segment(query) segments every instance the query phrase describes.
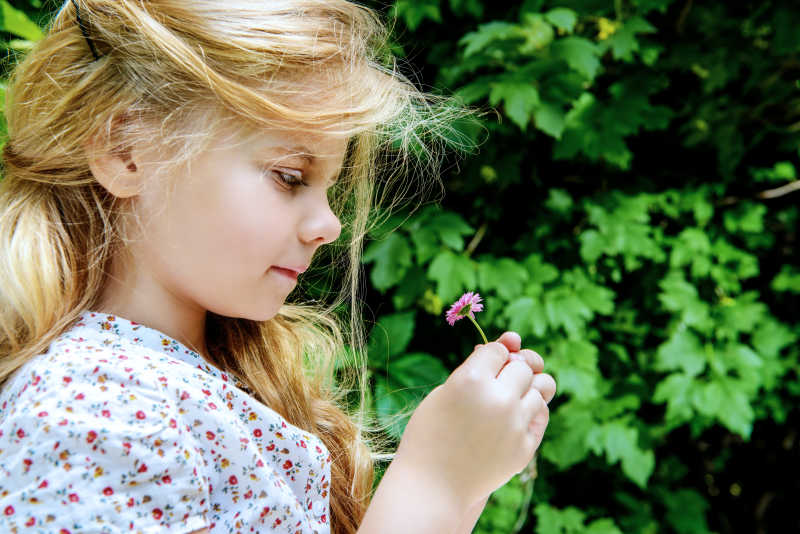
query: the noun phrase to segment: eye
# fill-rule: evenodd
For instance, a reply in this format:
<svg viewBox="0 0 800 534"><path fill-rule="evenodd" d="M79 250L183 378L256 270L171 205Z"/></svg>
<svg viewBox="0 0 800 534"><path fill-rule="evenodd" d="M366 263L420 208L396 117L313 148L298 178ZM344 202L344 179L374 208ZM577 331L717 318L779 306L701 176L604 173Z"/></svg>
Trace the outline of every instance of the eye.
<svg viewBox="0 0 800 534"><path fill-rule="evenodd" d="M271 169L270 172L277 176L278 180L284 185L288 186L290 189L294 189L301 185L306 187L310 186L306 181L302 179L302 173L296 172L289 172L288 170L280 169Z"/></svg>

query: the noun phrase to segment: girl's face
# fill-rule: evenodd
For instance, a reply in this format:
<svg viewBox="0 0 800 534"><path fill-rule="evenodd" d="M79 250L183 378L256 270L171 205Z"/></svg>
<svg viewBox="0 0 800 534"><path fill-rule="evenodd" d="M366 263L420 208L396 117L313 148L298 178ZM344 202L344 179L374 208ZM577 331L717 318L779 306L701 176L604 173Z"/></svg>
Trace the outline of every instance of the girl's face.
<svg viewBox="0 0 800 534"><path fill-rule="evenodd" d="M275 130L234 143L230 136L222 135L211 144L212 148L193 161L188 170L177 171L143 191L134 201L144 229L130 245L135 265L133 271L126 267L126 283L118 288L141 305L145 302L184 315L209 310L220 315L262 321L274 316L296 284L297 271L307 269L317 248L338 238L341 231L341 223L329 207L328 190L339 174L345 155L347 139L327 134L298 134ZM166 182L175 183L167 204ZM129 293L134 287L138 294Z"/></svg>

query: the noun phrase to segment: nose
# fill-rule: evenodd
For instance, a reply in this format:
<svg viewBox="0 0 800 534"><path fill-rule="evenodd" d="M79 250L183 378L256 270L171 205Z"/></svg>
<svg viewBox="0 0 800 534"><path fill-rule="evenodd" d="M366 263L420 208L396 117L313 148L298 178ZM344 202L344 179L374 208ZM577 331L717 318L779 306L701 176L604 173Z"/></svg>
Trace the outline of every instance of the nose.
<svg viewBox="0 0 800 534"><path fill-rule="evenodd" d="M310 212L301 225L299 233L300 239L306 243L318 246L335 241L340 236L342 227L340 220L332 210L326 198L321 206L316 204L310 208Z"/></svg>

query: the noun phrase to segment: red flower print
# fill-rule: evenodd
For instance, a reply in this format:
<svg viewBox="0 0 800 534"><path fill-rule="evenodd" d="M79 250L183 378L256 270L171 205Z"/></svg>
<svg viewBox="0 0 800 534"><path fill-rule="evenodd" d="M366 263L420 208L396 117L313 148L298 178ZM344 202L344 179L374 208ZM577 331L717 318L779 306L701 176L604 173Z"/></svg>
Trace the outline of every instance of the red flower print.
<svg viewBox="0 0 800 534"><path fill-rule="evenodd" d="M43 411L38 413L38 417L45 417L49 414L48 413L47 411Z"/></svg>
<svg viewBox="0 0 800 534"><path fill-rule="evenodd" d="M142 411L140 410L136 412L136 418L141 420L146 418L146 414Z"/></svg>
<svg viewBox="0 0 800 534"><path fill-rule="evenodd" d="M161 509L157 508L153 510L152 514L155 520L160 520L163 515L163 513Z"/></svg>
<svg viewBox="0 0 800 534"><path fill-rule="evenodd" d="M238 480L236 476L235 475L231 475L228 480L231 485L235 485L238 484Z"/></svg>
<svg viewBox="0 0 800 534"><path fill-rule="evenodd" d="M69 383L73 380L72 379L70 376L64 376L62 379L64 383L68 384Z"/></svg>
<svg viewBox="0 0 800 534"><path fill-rule="evenodd" d="M85 397L83 393L79 393L75 398L77 400L83 400Z"/></svg>
<svg viewBox="0 0 800 534"><path fill-rule="evenodd" d="M35 518L31 517L26 521L25 526L30 527L34 526L36 521L35 522Z"/></svg>
<svg viewBox="0 0 800 534"><path fill-rule="evenodd" d="M217 407L213 402L209 402L208 406L212 409L216 410L217 408Z"/></svg>
<svg viewBox="0 0 800 534"><path fill-rule="evenodd" d="M166 484L170 484L172 481L171 482L171 477L168 475L164 475L166 476L162 477L162 482Z"/></svg>
<svg viewBox="0 0 800 534"><path fill-rule="evenodd" d="M64 426L68 424L68 420L67 419L63 419L57 424L60 426Z"/></svg>
<svg viewBox="0 0 800 534"><path fill-rule="evenodd" d="M283 465L282 467L285 471L286 470L291 468L293 464L290 460L286 460Z"/></svg>
<svg viewBox="0 0 800 534"><path fill-rule="evenodd" d="M109 410L105 409L101 411L102 416L103 416L108 418L111 415Z"/></svg>
<svg viewBox="0 0 800 534"><path fill-rule="evenodd" d="M113 495L114 492L112 488L110 486L103 489L103 494L107 496L109 496Z"/></svg>
<svg viewBox="0 0 800 534"><path fill-rule="evenodd" d="M93 431L89 431L87 438L87 443L91 443L95 441L97 437L97 432Z"/></svg>
<svg viewBox="0 0 800 534"><path fill-rule="evenodd" d="M70 493L68 497L70 502L77 502L79 501L79 497L78 494L74 493Z"/></svg>
<svg viewBox="0 0 800 534"><path fill-rule="evenodd" d="M270 445L265 448L269 451L271 451L275 449L275 445L276 444L272 443Z"/></svg>
<svg viewBox="0 0 800 534"><path fill-rule="evenodd" d="M17 434L18 438L22 439L25 435L25 433L23 429L18 429Z"/></svg>
<svg viewBox="0 0 800 534"><path fill-rule="evenodd" d="M4 510L5 515L9 516L14 514L14 510L13 506L9 505Z"/></svg>
<svg viewBox="0 0 800 534"><path fill-rule="evenodd" d="M211 394L210 390L204 389L202 389L202 391L206 396L210 396Z"/></svg>
<svg viewBox="0 0 800 534"><path fill-rule="evenodd" d="M63 528L59 530L59 534L71 534L70 530L64 529Z"/></svg>
<svg viewBox="0 0 800 534"><path fill-rule="evenodd" d="M133 507L135 503L134 498L132 497L130 497L126 503L128 507Z"/></svg>
<svg viewBox="0 0 800 534"><path fill-rule="evenodd" d="M302 439L300 442L300 446L303 448L307 448L306 444Z"/></svg>
<svg viewBox="0 0 800 534"><path fill-rule="evenodd" d="M190 398L190 396L187 391L183 391L180 398L181 400L185 400Z"/></svg>
<svg viewBox="0 0 800 534"><path fill-rule="evenodd" d="M263 460L259 459L257 462L257 467L263 467L264 465Z"/></svg>
<svg viewBox="0 0 800 534"><path fill-rule="evenodd" d="M170 427L172 428L176 428L176 423L175 419L170 419L169 424Z"/></svg>
<svg viewBox="0 0 800 534"><path fill-rule="evenodd" d="M23 460L24 466L25 464L26 469L29 468L32 463L32 460L28 458L26 458Z"/></svg>
<svg viewBox="0 0 800 534"><path fill-rule="evenodd" d="M212 431L207 431L206 434L206 436L208 440L212 440L214 439L215 435Z"/></svg>
<svg viewBox="0 0 800 534"><path fill-rule="evenodd" d="M261 519L262 518L270 512L270 508L268 507L264 507L260 515Z"/></svg>
<svg viewBox="0 0 800 534"><path fill-rule="evenodd" d="M144 463L142 463L138 470L139 473L143 473L147 471L148 469L146 464Z"/></svg>
<svg viewBox="0 0 800 534"><path fill-rule="evenodd" d="M247 499L248 499L252 498L253 494L253 492L254 491L250 490L248 492L244 494L244 498Z"/></svg>
<svg viewBox="0 0 800 534"><path fill-rule="evenodd" d="M41 379L41 376L37 375L32 382L32 385L38 385Z"/></svg>
<svg viewBox="0 0 800 534"><path fill-rule="evenodd" d="M253 432L253 435L256 437L260 437L262 436L262 432L260 428L256 428Z"/></svg>
<svg viewBox="0 0 800 534"><path fill-rule="evenodd" d="M46 480L44 480L39 484L38 488L46 488L48 485L48 481Z"/></svg>

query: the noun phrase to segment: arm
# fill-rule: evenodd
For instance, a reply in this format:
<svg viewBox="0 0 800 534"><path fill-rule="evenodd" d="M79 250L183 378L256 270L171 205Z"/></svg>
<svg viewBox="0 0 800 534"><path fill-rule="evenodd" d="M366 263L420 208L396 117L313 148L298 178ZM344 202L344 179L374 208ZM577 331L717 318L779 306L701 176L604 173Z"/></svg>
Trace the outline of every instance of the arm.
<svg viewBox="0 0 800 534"><path fill-rule="evenodd" d="M356 534L404 534L411 532L418 534L456 534L468 507L441 481L400 463L395 459L389 466L380 482L359 528Z"/></svg>
<svg viewBox="0 0 800 534"><path fill-rule="evenodd" d="M478 503L470 507L460 523L456 531L456 534L471 534L488 501L488 497Z"/></svg>

